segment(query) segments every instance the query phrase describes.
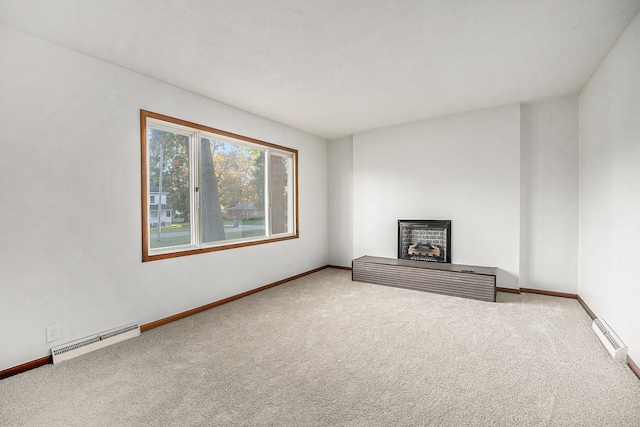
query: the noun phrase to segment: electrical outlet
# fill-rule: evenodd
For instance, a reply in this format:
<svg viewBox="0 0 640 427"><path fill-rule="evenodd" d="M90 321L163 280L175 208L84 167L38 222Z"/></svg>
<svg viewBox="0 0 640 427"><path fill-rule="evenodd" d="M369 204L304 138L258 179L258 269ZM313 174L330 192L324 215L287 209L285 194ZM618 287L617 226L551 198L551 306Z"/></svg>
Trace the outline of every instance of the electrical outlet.
<svg viewBox="0 0 640 427"><path fill-rule="evenodd" d="M60 329L59 324L55 324L46 327L46 340L47 342L51 342L59 339L60 337Z"/></svg>

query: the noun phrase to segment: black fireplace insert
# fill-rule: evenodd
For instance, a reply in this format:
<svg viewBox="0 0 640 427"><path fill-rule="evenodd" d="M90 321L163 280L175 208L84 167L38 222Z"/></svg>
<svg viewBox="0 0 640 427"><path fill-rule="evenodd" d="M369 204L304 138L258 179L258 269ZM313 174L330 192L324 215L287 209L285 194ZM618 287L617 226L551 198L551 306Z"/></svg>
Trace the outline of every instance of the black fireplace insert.
<svg viewBox="0 0 640 427"><path fill-rule="evenodd" d="M430 262L451 263L451 220L398 220L398 259L406 259Z"/></svg>

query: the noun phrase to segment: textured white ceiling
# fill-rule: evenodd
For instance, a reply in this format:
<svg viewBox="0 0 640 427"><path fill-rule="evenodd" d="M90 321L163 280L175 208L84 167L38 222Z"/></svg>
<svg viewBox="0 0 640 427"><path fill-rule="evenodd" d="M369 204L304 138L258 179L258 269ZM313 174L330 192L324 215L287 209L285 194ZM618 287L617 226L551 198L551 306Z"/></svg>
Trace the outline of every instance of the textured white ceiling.
<svg viewBox="0 0 640 427"><path fill-rule="evenodd" d="M640 0L495 0L487 1L459 0L107 0L0 0L0 23L7 26L255 114L328 139L395 124L515 102L529 102L579 91L640 9Z"/></svg>

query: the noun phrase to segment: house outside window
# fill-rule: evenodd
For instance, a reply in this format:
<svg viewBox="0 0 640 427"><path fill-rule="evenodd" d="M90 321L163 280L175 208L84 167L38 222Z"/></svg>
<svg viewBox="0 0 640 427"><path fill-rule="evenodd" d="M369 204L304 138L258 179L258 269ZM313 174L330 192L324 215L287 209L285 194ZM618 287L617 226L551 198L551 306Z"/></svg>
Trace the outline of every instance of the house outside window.
<svg viewBox="0 0 640 427"><path fill-rule="evenodd" d="M149 225L152 227L158 227L158 201L162 201L162 204L160 208L160 226L165 226L172 225L172 207L166 203L169 192L164 190L160 196L158 187L149 187L149 198L150 202L149 207Z"/></svg>

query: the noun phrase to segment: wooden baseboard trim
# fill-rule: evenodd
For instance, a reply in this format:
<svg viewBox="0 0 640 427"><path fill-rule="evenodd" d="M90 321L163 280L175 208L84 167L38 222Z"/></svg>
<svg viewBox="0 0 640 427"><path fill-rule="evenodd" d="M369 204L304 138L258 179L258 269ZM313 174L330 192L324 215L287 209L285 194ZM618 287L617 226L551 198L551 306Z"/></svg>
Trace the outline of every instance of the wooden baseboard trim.
<svg viewBox="0 0 640 427"><path fill-rule="evenodd" d="M510 293L515 294L519 294L521 293L520 289L498 287L497 287L496 286L496 290L499 292Z"/></svg>
<svg viewBox="0 0 640 427"><path fill-rule="evenodd" d="M52 363L52 356L49 355L36 360L31 361L17 366L0 371L0 380L34 369L47 364Z"/></svg>
<svg viewBox="0 0 640 427"><path fill-rule="evenodd" d="M164 325L193 315L210 309L230 302L250 295L276 286L305 276L322 270L327 268L327 266L323 266L288 278L259 287L252 290L248 291L217 301L183 312L139 326L142 333Z"/></svg>
<svg viewBox="0 0 640 427"><path fill-rule="evenodd" d="M352 267L339 266L333 265L327 265L327 268L329 268L345 270L351 271L352 269Z"/></svg>
<svg viewBox="0 0 640 427"><path fill-rule="evenodd" d="M584 310L585 310L592 320L597 318L597 317L594 312L590 309L584 300L578 295L577 298L578 302L580 303Z"/></svg>
<svg viewBox="0 0 640 427"><path fill-rule="evenodd" d="M628 364L631 369L636 375L638 378L639 380L640 378L640 368L627 354L627 358L626 359Z"/></svg>
<svg viewBox="0 0 640 427"><path fill-rule="evenodd" d="M509 288L497 287L497 292L502 292L515 294L528 293L550 296L566 298L575 299L580 297L576 294L566 293L561 292L551 291L529 288L518 288L520 289Z"/></svg>
<svg viewBox="0 0 640 427"><path fill-rule="evenodd" d="M577 298L577 294L559 292L542 290L537 289L525 288L520 288L521 293L528 293L544 295L549 296L560 297L564 298L575 299Z"/></svg>

